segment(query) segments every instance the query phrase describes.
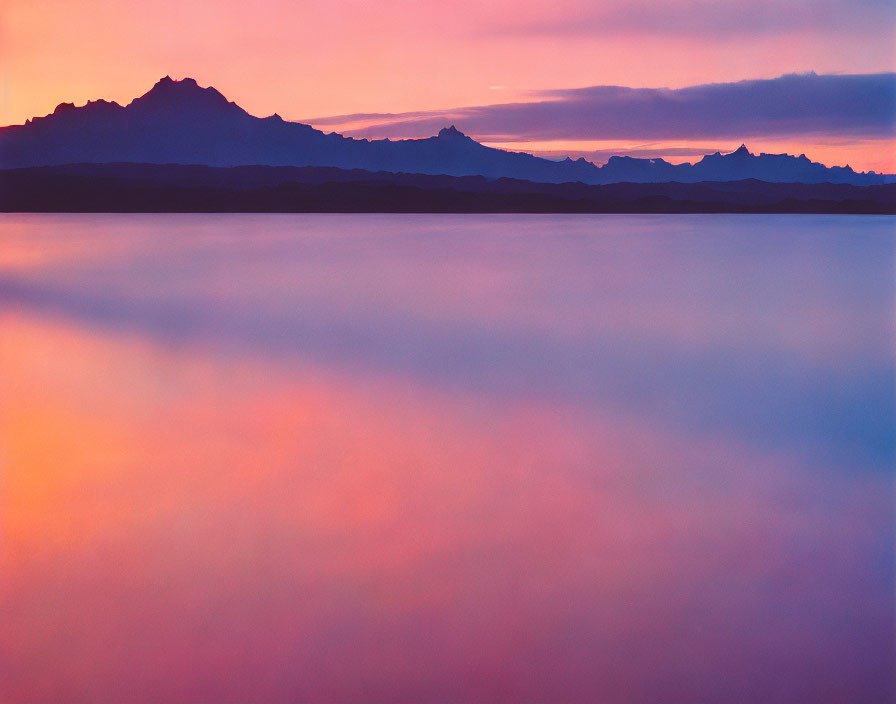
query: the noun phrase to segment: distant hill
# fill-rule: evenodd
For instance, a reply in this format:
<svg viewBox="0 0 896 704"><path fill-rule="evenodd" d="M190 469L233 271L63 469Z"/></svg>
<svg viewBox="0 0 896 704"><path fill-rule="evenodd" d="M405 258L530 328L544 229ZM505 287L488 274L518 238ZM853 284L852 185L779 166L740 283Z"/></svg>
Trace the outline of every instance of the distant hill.
<svg viewBox="0 0 896 704"><path fill-rule="evenodd" d="M694 183L624 183L600 185L542 183L515 179L375 172L324 167L276 167L262 166L220 167L144 164L76 164L0 171L0 211L77 212L396 212L645 213L718 212L759 213L896 213L896 184L857 186L846 184L784 184L752 180Z"/></svg>
<svg viewBox="0 0 896 704"><path fill-rule="evenodd" d="M202 88L191 78L177 81L164 77L144 95L125 106L103 100L92 101L81 107L62 102L52 114L0 129L0 169L83 163L109 163L118 162L223 166L254 165L283 166L324 166L348 169L456 176L479 175L491 179L505 177L548 183L580 182L585 184L726 181L752 178L772 182L879 184L896 179L872 172L859 174L848 167L829 167L809 161L805 156L751 155L745 146L732 153L707 155L695 164L673 165L663 160L613 157L602 168L584 159L553 161L528 154L485 147L451 126L431 138L400 140L363 140L320 131L305 124L285 121L278 116L255 118L212 87Z"/></svg>
<svg viewBox="0 0 896 704"><path fill-rule="evenodd" d="M896 176L888 176L872 172L857 173L850 167L828 166L810 161L804 154L797 157L785 154L751 154L744 144L730 154L718 153L707 155L695 163L672 164L662 159L639 159L630 157L614 156L600 169L600 183L627 182L675 182L690 183L704 181L726 181L746 179L754 179L770 182L803 183L843 183L855 185L869 185L896 182Z"/></svg>

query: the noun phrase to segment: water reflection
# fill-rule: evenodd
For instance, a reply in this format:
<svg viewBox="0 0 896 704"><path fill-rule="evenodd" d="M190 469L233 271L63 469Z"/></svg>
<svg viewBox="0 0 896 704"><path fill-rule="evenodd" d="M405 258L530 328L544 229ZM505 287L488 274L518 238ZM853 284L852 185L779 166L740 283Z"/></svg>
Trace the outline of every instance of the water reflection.
<svg viewBox="0 0 896 704"><path fill-rule="evenodd" d="M0 445L3 523L0 638L0 700L19 701L885 701L893 694L893 467L896 408L893 391L894 237L888 219L804 217L8 216L0 224Z"/></svg>

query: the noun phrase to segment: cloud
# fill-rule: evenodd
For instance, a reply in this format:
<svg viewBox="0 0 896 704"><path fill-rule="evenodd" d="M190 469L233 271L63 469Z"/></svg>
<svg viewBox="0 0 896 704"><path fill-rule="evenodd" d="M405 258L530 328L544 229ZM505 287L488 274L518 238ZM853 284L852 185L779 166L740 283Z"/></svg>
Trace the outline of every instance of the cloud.
<svg viewBox="0 0 896 704"><path fill-rule="evenodd" d="M493 30L498 34L523 34L557 36L606 36L622 32L641 35L695 37L708 41L722 37L732 39L740 36L775 35L805 31L829 33L841 33L845 31L870 31L876 35L893 30L896 25L896 6L889 0L756 0L747 3L740 0L667 0L661 3L636 0L632 2L572 3L564 13L555 13L560 19L531 18L507 21Z"/></svg>
<svg viewBox="0 0 896 704"><path fill-rule="evenodd" d="M677 89L604 86L533 92L533 101L414 113L349 115L310 121L321 126L365 122L365 129L355 129L353 133L395 137L429 136L450 122L480 140L494 141L727 139L823 136L874 138L896 138L896 73L841 75L787 74L779 78L699 85Z"/></svg>

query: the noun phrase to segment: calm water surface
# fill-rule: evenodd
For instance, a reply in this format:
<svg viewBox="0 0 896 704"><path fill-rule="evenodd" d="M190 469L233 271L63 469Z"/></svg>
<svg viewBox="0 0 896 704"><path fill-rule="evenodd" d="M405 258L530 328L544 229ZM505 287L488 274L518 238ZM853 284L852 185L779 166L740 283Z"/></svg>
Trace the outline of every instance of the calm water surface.
<svg viewBox="0 0 896 704"><path fill-rule="evenodd" d="M896 240L893 218L804 216L681 216L5 215L0 220L0 696L3 703L258 702L890 702L894 696L894 455L896 451L894 344Z"/></svg>

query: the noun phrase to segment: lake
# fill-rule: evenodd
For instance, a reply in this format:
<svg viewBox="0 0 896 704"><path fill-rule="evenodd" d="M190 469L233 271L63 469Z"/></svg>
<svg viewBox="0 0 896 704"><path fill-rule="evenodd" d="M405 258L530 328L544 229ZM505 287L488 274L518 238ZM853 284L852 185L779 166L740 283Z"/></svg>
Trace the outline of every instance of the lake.
<svg viewBox="0 0 896 704"><path fill-rule="evenodd" d="M4 702L608 702L886 702L895 698L894 543L896 231L894 218L854 216L1 215L0 224L0 699Z"/></svg>

